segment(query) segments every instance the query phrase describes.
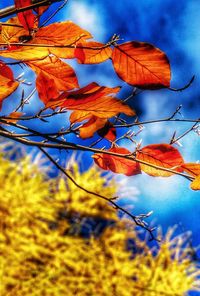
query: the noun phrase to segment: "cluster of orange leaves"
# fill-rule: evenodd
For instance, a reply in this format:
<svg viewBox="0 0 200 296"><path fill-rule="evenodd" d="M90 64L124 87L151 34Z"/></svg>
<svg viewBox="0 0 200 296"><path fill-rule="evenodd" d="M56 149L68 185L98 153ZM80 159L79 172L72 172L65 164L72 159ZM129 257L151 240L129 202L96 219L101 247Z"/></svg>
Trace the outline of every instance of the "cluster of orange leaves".
<svg viewBox="0 0 200 296"><path fill-rule="evenodd" d="M183 158L178 150L171 145L167 144L151 144L137 150L133 153L128 150L128 149L120 147L114 147L108 150L111 154L103 153L98 153L93 155L94 160L101 168L106 170L110 170L116 173L121 173L130 176L134 175L141 174L142 171L151 176L156 177L168 177L173 175L174 173L179 172L179 173L186 172L190 176L195 177L191 184L191 189L196 190L200 189L200 163L185 163ZM123 155L129 158L124 158L115 155Z"/></svg>
<svg viewBox="0 0 200 296"><path fill-rule="evenodd" d="M0 52L0 56L21 61L33 70L36 75L36 86L39 97L47 108L53 109L58 108L72 111L70 118L71 124L83 122L79 129L79 134L82 139L92 137L95 132L113 142L116 138L116 131L109 119L121 113L131 116L135 116L135 111L115 96L120 91L120 87L112 87L101 86L94 82L84 87L80 88L76 74L72 67L62 60L76 58L79 64L94 64L103 62L110 59L117 74L122 80L131 85L143 89L169 88L171 75L169 62L166 54L159 49L148 43L132 41L119 44L114 40L106 44L88 40L92 38L91 34L77 25L70 21L54 23L44 27L38 27L38 21L41 15L49 6L33 9L18 13L17 17L12 18L1 25L0 43L3 47ZM200 165L195 163L185 163L179 151L171 145L165 144L154 144L136 150L133 154L125 148L115 146L93 156L95 161L101 168L128 175L138 174L142 171L152 176L159 176L168 177L177 172L185 172L194 179L191 185L192 189L196 190L200 189ZM0 60L0 103L16 90L20 82L15 80L11 68ZM14 0L17 8L31 5L31 0ZM11 113L13 120L20 117L20 113L15 114Z"/></svg>

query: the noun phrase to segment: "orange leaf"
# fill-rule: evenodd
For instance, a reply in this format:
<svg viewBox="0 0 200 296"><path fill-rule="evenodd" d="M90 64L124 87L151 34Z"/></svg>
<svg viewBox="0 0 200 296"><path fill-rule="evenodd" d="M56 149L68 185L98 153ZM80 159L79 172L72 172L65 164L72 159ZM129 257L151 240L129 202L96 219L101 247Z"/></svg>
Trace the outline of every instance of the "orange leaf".
<svg viewBox="0 0 200 296"><path fill-rule="evenodd" d="M40 98L44 103L45 104L51 99L57 98L59 96L59 92L57 89L55 82L53 78L49 77L50 76L43 71L40 71L37 77L36 82L36 87Z"/></svg>
<svg viewBox="0 0 200 296"><path fill-rule="evenodd" d="M170 83L170 67L168 59L166 55L159 49L150 44L141 42L136 42L132 41L115 46L112 56L113 65L116 72L121 79L130 84L143 89L157 89L162 88L169 87Z"/></svg>
<svg viewBox="0 0 200 296"><path fill-rule="evenodd" d="M73 112L70 118L71 123L76 121L80 121L79 117L84 118L92 115L96 116L100 118L109 118L114 116L121 112L125 113L127 115L132 116L136 113L127 105L121 101L111 96L109 96L119 91L120 88L110 88L99 85L95 83L91 83L85 87L76 91L69 92L65 92L61 94L59 98L53 101L53 100L48 103L48 107L54 108L60 106L58 107L65 108L71 110L80 111L80 113L76 112L74 116Z"/></svg>
<svg viewBox="0 0 200 296"><path fill-rule="evenodd" d="M62 61L56 57L52 56L53 57L46 57L45 59L41 60L30 61L26 63L38 74L36 81L36 85L41 96L40 97L45 104L51 99L58 97L60 91L64 91L72 89L79 87L76 75L72 67ZM48 85L48 80L51 85L44 87L44 80ZM43 93L42 87L45 88Z"/></svg>
<svg viewBox="0 0 200 296"><path fill-rule="evenodd" d="M115 94L119 92L121 88L120 87L108 88L110 87L100 86L97 83L93 82L88 85L84 87L79 89L79 90L69 93L69 97L72 98L72 97L76 99L83 97L86 98L90 97L92 94L93 98L95 96L96 98L102 96L106 95L110 95ZM64 96L65 98L65 93Z"/></svg>
<svg viewBox="0 0 200 296"><path fill-rule="evenodd" d="M118 156L115 156L107 154L98 153L91 156L93 157L96 164L100 167L105 170L109 170L115 173L120 173L129 176L130 176L142 173L141 172L139 163L138 163L133 160L126 159ZM117 153L123 155L130 155L131 153L130 151L125 148L119 147L115 147L110 149L107 151Z"/></svg>
<svg viewBox="0 0 200 296"><path fill-rule="evenodd" d="M97 131L103 127L104 127L107 121L107 119L105 119L99 118L95 116L91 116L91 117L88 122L84 123L80 129L79 130L79 134L82 139L84 139L92 137L96 131Z"/></svg>
<svg viewBox="0 0 200 296"><path fill-rule="evenodd" d="M71 124L81 122L83 121L91 118L91 114L89 112L83 111L73 111L70 115L70 120Z"/></svg>
<svg viewBox="0 0 200 296"><path fill-rule="evenodd" d="M74 58L74 52L76 43L79 42L84 41L92 37L89 32L81 28L77 25L70 21L63 22L59 23L55 23L45 27L39 28L33 37L29 36L29 31L21 28L15 18L13 18L12 23L16 23L16 27L12 27L8 31L8 37L6 32L4 32L6 37L1 42L18 42L22 40L22 38L29 38L26 43L31 45L29 46L20 46L13 49L15 50L4 50L0 51L0 55L7 58L11 58L19 60L27 61L31 60L42 59L46 57L51 53L61 58ZM44 47L44 45L55 45L55 47ZM35 47L31 44L41 45L41 47ZM69 46L69 48L62 48L62 46Z"/></svg>
<svg viewBox="0 0 200 296"><path fill-rule="evenodd" d="M79 41L85 40L93 37L92 36L88 31L87 31L70 21L64 21L66 22L54 23L49 25L45 27L40 28L35 35L35 39L33 43L37 43L59 45L71 45L75 44Z"/></svg>
<svg viewBox="0 0 200 296"><path fill-rule="evenodd" d="M49 54L49 52L48 48L38 48L29 46L25 47L21 46L16 46L13 50L9 50L9 47L8 50L0 50L0 56L2 56L6 58L10 58L22 61L29 61L38 59L42 59L48 56Z"/></svg>
<svg viewBox="0 0 200 296"><path fill-rule="evenodd" d="M115 141L116 137L116 129L114 128L112 123L108 121L107 121L105 125L105 126L98 130L98 135L109 140L110 141Z"/></svg>
<svg viewBox="0 0 200 296"><path fill-rule="evenodd" d="M116 93L120 90L120 87L110 88L102 86L99 86L97 83L93 82L86 86L75 91L69 92L65 92L59 96L59 98L55 101L49 102L49 107L55 108L56 107L61 107L66 101L66 99L74 99L76 100L81 99L85 99L93 97L95 99L105 95L110 95ZM79 122L86 118L84 116L88 117L88 112L82 109L81 113L77 113L73 115L73 120L70 116L70 123ZM80 118L84 118L82 119L80 121Z"/></svg>
<svg viewBox="0 0 200 296"><path fill-rule="evenodd" d="M196 177L196 176L200 175L200 164L198 163L185 163L181 165L181 166L185 172L186 172L192 176Z"/></svg>
<svg viewBox="0 0 200 296"><path fill-rule="evenodd" d="M13 112L6 117L9 117L9 119L6 119L6 122L9 123L16 123L19 119L20 121L20 117L24 114L21 112Z"/></svg>
<svg viewBox="0 0 200 296"><path fill-rule="evenodd" d="M192 190L200 190L200 174L197 176L196 177L193 181L190 186Z"/></svg>
<svg viewBox="0 0 200 296"><path fill-rule="evenodd" d="M14 80L13 74L11 69L6 65L2 62L0 60L0 110L2 106L2 101L15 91L19 84L19 82L15 81Z"/></svg>
<svg viewBox="0 0 200 296"><path fill-rule="evenodd" d="M72 99L68 98L60 107L67 108L65 109L72 110L81 111L81 117L82 115L82 111L85 111L91 114L100 118L110 118L116 115L120 112L121 113L125 113L126 115L133 116L135 115L135 112L127 105L126 105L121 101L115 98L108 96L104 96L97 98L93 98L92 96L86 99L85 98L81 99Z"/></svg>
<svg viewBox="0 0 200 296"><path fill-rule="evenodd" d="M32 9L29 9L22 12L20 12L17 14L20 22L26 30L30 30L33 29L34 26L35 16L32 11ZM31 5L32 3L32 1L30 0L15 0L15 7L18 8L26 7Z"/></svg>
<svg viewBox="0 0 200 296"><path fill-rule="evenodd" d="M173 175L173 173L162 170L149 166L148 164L158 166L164 168L173 170L179 172L183 171L184 170L180 167L184 162L184 161L180 153L177 149L172 146L168 144L154 144L146 146L137 152L137 159L146 162L147 164L141 164L143 163L140 164L141 168L141 170L148 174L148 175L153 176L169 177L169 176Z"/></svg>
<svg viewBox="0 0 200 296"><path fill-rule="evenodd" d="M79 63L84 64L95 64L103 62L111 57L112 53L112 49L109 47L105 47L105 45L101 43L92 41L90 42L78 43L77 45L74 53L76 58L77 58Z"/></svg>
<svg viewBox="0 0 200 296"><path fill-rule="evenodd" d="M41 28L36 32L35 37L32 41L29 42L30 44L55 45L55 47L49 47L49 52L61 58L74 58L74 53L75 45L79 42L92 38L92 35L87 31L70 21L64 21L66 22L54 23L49 25ZM58 46L71 46L71 48L61 48Z"/></svg>
<svg viewBox="0 0 200 296"><path fill-rule="evenodd" d="M85 120L89 120L87 122L82 125L79 129L81 139L82 138L87 138L92 137L95 132L97 131L100 136L105 138L111 141L114 141L116 137L116 131L112 124L104 118L100 118L91 114L90 112L82 111L73 111L70 116L70 122L72 123L76 123L81 122Z"/></svg>
<svg viewBox="0 0 200 296"><path fill-rule="evenodd" d="M25 29L21 25L17 17L12 17L14 18L11 18L7 21L4 23L2 23L1 38L2 44L3 42L8 43L16 43L20 41L20 37L23 36L27 36L29 35L29 31Z"/></svg>

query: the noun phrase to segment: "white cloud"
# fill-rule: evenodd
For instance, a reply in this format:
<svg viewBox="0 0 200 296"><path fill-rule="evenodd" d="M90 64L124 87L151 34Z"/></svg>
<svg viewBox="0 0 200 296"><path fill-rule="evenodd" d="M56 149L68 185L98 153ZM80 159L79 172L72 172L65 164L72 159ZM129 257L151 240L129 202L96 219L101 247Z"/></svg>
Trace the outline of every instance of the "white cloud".
<svg viewBox="0 0 200 296"><path fill-rule="evenodd" d="M67 14L67 18L73 21L77 24L81 26L83 28L88 30L94 37L94 38L98 38L98 42L102 40L105 33L104 26L103 27L102 13L97 10L101 8L96 5L93 7L85 2L85 3L78 1L71 1L67 7L65 13Z"/></svg>

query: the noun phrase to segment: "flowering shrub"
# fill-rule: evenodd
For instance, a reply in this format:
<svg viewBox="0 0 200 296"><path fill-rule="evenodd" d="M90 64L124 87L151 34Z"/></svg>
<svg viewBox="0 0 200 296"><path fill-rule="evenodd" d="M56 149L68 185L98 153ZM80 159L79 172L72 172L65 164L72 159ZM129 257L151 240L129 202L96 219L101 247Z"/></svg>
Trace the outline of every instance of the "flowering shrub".
<svg viewBox="0 0 200 296"><path fill-rule="evenodd" d="M96 196L89 196L74 185L61 178L48 179L46 175L35 165L31 165L28 157L15 163L0 156L0 208L1 232L0 236L1 268L1 296L38 296L42 295L53 296L71 295L88 296L94 295L105 296L115 295L124 296L186 295L189 290L200 290L200 284L198 280L199 271L198 267L191 259L190 250L187 244L187 234L171 238L173 229L161 240L160 246L155 253L150 249L145 241L141 239L133 223L125 219L120 220L117 216L115 209ZM116 190L116 185L113 180L109 181L101 176L97 169L92 168L84 173L80 173L78 165L74 162L71 171L80 184L87 182L92 190L99 190L105 194L114 195Z"/></svg>

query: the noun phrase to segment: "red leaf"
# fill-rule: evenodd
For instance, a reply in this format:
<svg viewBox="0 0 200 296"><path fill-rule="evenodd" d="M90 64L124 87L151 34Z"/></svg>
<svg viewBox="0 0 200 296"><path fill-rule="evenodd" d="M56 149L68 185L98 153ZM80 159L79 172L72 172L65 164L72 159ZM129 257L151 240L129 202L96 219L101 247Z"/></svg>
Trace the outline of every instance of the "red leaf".
<svg viewBox="0 0 200 296"><path fill-rule="evenodd" d="M137 152L137 159L146 162L147 164L140 164L141 168L141 170L148 174L148 175L155 176L169 177L169 176L173 175L173 173L162 170L149 166L148 164L158 166L164 168L171 169L178 172L182 172L184 170L180 167L184 162L184 161L180 153L177 149L172 146L168 144L154 144L146 146Z"/></svg>
<svg viewBox="0 0 200 296"><path fill-rule="evenodd" d="M4 63L0 61L0 111L1 109L3 100L13 93L15 91L19 84L19 82L15 81L14 78L12 70L5 64Z"/></svg>
<svg viewBox="0 0 200 296"><path fill-rule="evenodd" d="M98 153L91 156L93 157L96 164L100 167L105 170L109 170L115 173L120 173L129 176L135 175L141 173L141 171L139 163L138 163L133 160L126 159L118 156L115 156L107 154ZM107 151L117 153L123 155L130 155L131 153L130 151L125 148L119 147L115 147L110 149Z"/></svg>
<svg viewBox="0 0 200 296"><path fill-rule="evenodd" d="M12 70L5 64L1 61L0 62L0 75L5 77L12 81L14 81L14 78Z"/></svg>
<svg viewBox="0 0 200 296"><path fill-rule="evenodd" d="M57 98L59 95L59 93L54 80L53 78L49 77L50 76L43 71L40 71L37 77L36 82L36 87L40 98L43 102L45 104L51 99Z"/></svg>
<svg viewBox="0 0 200 296"><path fill-rule="evenodd" d="M159 49L150 44L141 42L133 42L127 42L120 45L115 46L112 56L113 65L116 72L121 79L130 84L143 89L157 89L162 88L169 87L170 83L170 67L168 59L166 55Z"/></svg>
<svg viewBox="0 0 200 296"><path fill-rule="evenodd" d="M35 20L36 18L32 11L32 9L29 9L22 12L20 12L17 14L20 22L26 30L30 30L33 29ZM15 7L17 8L21 8L29 6L33 3L32 2L31 0L15 0Z"/></svg>

